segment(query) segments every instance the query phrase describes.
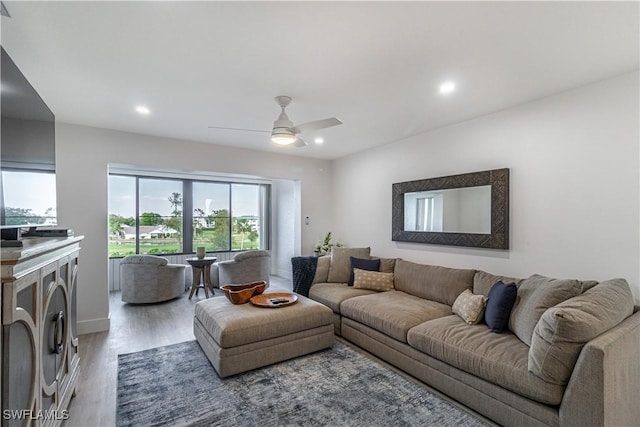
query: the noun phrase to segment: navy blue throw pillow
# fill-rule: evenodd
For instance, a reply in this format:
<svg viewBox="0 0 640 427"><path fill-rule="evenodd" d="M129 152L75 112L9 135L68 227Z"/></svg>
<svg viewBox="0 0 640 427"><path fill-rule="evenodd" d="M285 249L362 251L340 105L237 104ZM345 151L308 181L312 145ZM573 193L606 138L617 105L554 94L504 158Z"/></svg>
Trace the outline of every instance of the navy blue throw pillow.
<svg viewBox="0 0 640 427"><path fill-rule="evenodd" d="M348 284L348 286L353 286L354 280L354 268L370 271L379 271L380 265L380 259L363 259L352 257L350 257L351 265L350 274Z"/></svg>
<svg viewBox="0 0 640 427"><path fill-rule="evenodd" d="M485 321L489 329L494 332L499 333L503 332L508 326L510 314L515 303L517 295L517 286L513 283L509 284L505 284L501 281L497 281L489 292L485 312Z"/></svg>

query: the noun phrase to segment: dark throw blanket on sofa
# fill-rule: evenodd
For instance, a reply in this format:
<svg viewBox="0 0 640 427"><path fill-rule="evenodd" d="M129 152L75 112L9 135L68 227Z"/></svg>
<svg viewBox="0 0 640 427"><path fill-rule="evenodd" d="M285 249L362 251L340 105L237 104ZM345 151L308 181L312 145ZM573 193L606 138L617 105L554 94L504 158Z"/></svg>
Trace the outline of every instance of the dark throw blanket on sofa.
<svg viewBox="0 0 640 427"><path fill-rule="evenodd" d="M294 257L291 259L293 276L293 291L300 295L307 297L309 296L309 292L315 276L318 258L313 256L309 256L305 257Z"/></svg>

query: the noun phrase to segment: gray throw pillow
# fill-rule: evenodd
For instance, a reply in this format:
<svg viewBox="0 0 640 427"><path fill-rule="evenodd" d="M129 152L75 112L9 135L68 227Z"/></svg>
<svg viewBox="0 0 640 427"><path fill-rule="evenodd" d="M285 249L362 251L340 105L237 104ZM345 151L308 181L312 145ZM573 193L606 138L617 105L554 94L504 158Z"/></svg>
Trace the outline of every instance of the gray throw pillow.
<svg viewBox="0 0 640 427"><path fill-rule="evenodd" d="M567 384L582 348L587 342L617 325L633 313L633 297L628 284L624 279L613 279L599 284L582 294L567 300L549 309L543 314L534 331L528 358L528 370L548 383L563 385Z"/></svg>
<svg viewBox="0 0 640 427"><path fill-rule="evenodd" d="M517 298L509 319L509 328L521 341L530 346L533 332L540 318L547 309L556 305L568 299L578 295L582 292L582 282L574 279L555 279L535 274L523 281L518 288L518 293Z"/></svg>

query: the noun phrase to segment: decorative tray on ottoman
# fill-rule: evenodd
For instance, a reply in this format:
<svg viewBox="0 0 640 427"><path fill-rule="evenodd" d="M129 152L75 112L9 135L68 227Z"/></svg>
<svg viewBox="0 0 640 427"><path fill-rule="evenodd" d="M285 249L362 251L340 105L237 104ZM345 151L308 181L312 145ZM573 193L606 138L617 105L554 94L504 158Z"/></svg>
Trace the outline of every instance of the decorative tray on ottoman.
<svg viewBox="0 0 640 427"><path fill-rule="evenodd" d="M255 305L260 307L271 308L277 308L291 305L297 302L298 297L296 294L283 292L277 293L270 293L253 296L250 300L251 303Z"/></svg>

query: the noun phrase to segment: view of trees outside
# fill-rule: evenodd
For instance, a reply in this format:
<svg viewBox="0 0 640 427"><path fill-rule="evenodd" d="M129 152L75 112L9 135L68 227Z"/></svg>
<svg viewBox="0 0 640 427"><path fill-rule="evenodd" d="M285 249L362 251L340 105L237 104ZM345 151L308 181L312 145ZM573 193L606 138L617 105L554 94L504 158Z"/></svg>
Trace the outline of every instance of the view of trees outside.
<svg viewBox="0 0 640 427"><path fill-rule="evenodd" d="M182 181L161 179L139 178L139 212L140 216L138 220L140 225L139 250L140 254L155 254L182 253Z"/></svg>
<svg viewBox="0 0 640 427"><path fill-rule="evenodd" d="M219 251L257 249L260 245L259 217L260 207L260 186L252 184L237 184L206 182L193 182L192 201L193 208L192 219L193 233L192 250L199 246L204 246L207 251ZM183 209L182 180L139 178L139 253L158 254L183 253ZM136 222L135 218L136 190L136 177L127 176L109 175L109 257L118 257L136 253Z"/></svg>
<svg viewBox="0 0 640 427"><path fill-rule="evenodd" d="M230 185L225 183L213 183L195 182L193 185L193 204L194 210L193 221L194 225L193 242L193 248L204 246L207 251L212 251L229 250L229 235L230 219L229 215L230 207Z"/></svg>
<svg viewBox="0 0 640 427"><path fill-rule="evenodd" d="M259 242L260 187L256 185L236 184L232 184L232 214L233 234L232 249L237 250L254 249L258 248Z"/></svg>

